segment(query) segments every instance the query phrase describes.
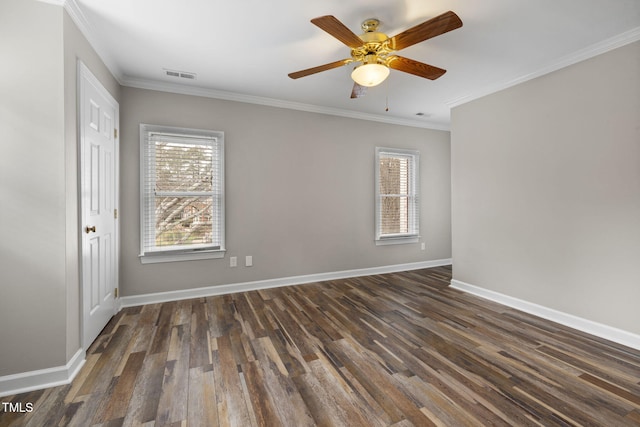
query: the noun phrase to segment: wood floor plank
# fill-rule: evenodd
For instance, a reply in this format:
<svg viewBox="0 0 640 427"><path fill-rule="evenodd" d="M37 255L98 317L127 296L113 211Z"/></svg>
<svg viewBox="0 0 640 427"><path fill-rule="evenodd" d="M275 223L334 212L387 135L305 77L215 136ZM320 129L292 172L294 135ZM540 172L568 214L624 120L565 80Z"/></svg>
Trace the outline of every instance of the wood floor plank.
<svg viewBox="0 0 640 427"><path fill-rule="evenodd" d="M166 360L166 354L162 353L157 353L153 354L147 354L135 384L127 413L122 425L128 427L142 425L155 420L161 395L165 368Z"/></svg>
<svg viewBox="0 0 640 427"><path fill-rule="evenodd" d="M242 365L242 372L244 373L248 392L255 415L257 425L264 426L277 426L282 425L278 416L276 408L278 402L274 402L265 385L264 373L261 368L259 362L254 361Z"/></svg>
<svg viewBox="0 0 640 427"><path fill-rule="evenodd" d="M158 406L158 411L156 417L156 424L162 425L171 424L178 422L187 421L187 407L188 393L190 337L190 325L184 322L191 318L183 313L180 313L173 318L176 323L172 328L170 341L165 368L165 372L162 384L162 390Z"/></svg>
<svg viewBox="0 0 640 427"><path fill-rule="evenodd" d="M97 417L103 422L113 419L122 418L124 419L134 387L136 378L139 373L146 354L143 352L130 353L126 360L126 364L121 374L117 378L117 382L113 390L108 399L107 403L102 413Z"/></svg>
<svg viewBox="0 0 640 427"><path fill-rule="evenodd" d="M70 385L66 385L59 388L50 389L45 391L41 397L39 405L41 405L42 409L41 411L34 411L27 414L25 425L28 427L37 427L49 424L54 425L58 424L63 417L66 409L66 405L64 405L64 398L71 386ZM0 425L2 424L2 420L0 418Z"/></svg>
<svg viewBox="0 0 640 427"><path fill-rule="evenodd" d="M0 412L0 427L35 426L146 426L393 426L640 426L640 352L448 287L451 267L437 268L368 276L126 308L115 316L88 350L86 363L72 384L1 398L13 405L33 404L33 412Z"/></svg>
<svg viewBox="0 0 640 427"><path fill-rule="evenodd" d="M189 368L202 367L211 364L210 351L209 346L202 343L209 343L209 324L207 314L206 306L204 301L197 301L192 305L190 339L190 349Z"/></svg>
<svg viewBox="0 0 640 427"><path fill-rule="evenodd" d="M121 359L125 355L124 350L128 344L133 331L131 327L127 325L121 325L116 328L101 356L95 364L78 392L78 395L85 395L105 391L109 385Z"/></svg>
<svg viewBox="0 0 640 427"><path fill-rule="evenodd" d="M333 343L332 351L340 357L343 366L351 372L354 376L384 409L390 416L392 422L398 422L407 419L416 425L435 425L420 411L418 406L414 405L407 396L395 386L391 373L382 368L373 355L368 352L356 350L357 346L353 346L348 340L344 339Z"/></svg>
<svg viewBox="0 0 640 427"><path fill-rule="evenodd" d="M217 338L217 352L219 356L214 361L214 371L219 372L219 376L216 380L216 395L220 397L219 415L221 418L221 424L226 425L243 427L251 425L249 411L247 407L243 389L238 371L238 365L235 360L230 335L224 335Z"/></svg>
<svg viewBox="0 0 640 427"><path fill-rule="evenodd" d="M599 387L599 388L624 399L636 405L640 405L640 394L637 392L632 392L623 388L601 379L594 376L588 373L583 373L578 377L584 380Z"/></svg>
<svg viewBox="0 0 640 427"><path fill-rule="evenodd" d="M213 376L213 370L206 367L197 367L189 369L188 417L189 425L197 427L214 427L218 426L218 420L217 407L215 404L215 390Z"/></svg>
<svg viewBox="0 0 640 427"><path fill-rule="evenodd" d="M256 358L259 362L264 376L264 388L271 400L280 424L285 425L314 426L313 420L298 390L289 376L288 372L270 339L265 337L254 340L254 346L256 353ZM288 404L281 404L286 401Z"/></svg>
<svg viewBox="0 0 640 427"><path fill-rule="evenodd" d="M168 303L162 304L159 315L157 319L154 337L149 352L150 354L163 353L167 350L169 342L168 338L171 330L171 320L174 314L176 307L176 302L170 302Z"/></svg>
<svg viewBox="0 0 640 427"><path fill-rule="evenodd" d="M304 401L317 425L374 426L382 426L386 424L363 406L344 384L340 383L337 378L330 373L319 358L309 363L310 372L293 379Z"/></svg>

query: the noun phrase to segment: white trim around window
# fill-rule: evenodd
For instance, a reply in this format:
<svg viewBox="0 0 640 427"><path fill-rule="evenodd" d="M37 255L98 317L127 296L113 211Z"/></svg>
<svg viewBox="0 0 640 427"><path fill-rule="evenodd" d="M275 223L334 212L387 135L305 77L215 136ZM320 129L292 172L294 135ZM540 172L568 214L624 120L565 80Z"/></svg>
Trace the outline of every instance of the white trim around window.
<svg viewBox="0 0 640 427"><path fill-rule="evenodd" d="M225 252L224 141L224 132L215 131L140 124L140 259L143 264L151 263L222 258Z"/></svg>
<svg viewBox="0 0 640 427"><path fill-rule="evenodd" d="M419 229L419 152L414 150L376 147L375 152L375 239L376 245L386 245L416 243L420 240Z"/></svg>

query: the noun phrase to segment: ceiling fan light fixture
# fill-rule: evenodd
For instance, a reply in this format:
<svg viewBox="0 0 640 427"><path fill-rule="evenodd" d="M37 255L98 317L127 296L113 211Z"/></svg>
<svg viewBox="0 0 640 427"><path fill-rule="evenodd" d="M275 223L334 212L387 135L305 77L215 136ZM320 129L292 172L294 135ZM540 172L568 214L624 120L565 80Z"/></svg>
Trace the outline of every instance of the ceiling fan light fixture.
<svg viewBox="0 0 640 427"><path fill-rule="evenodd" d="M376 86L382 83L388 76L390 72L389 68L387 66L377 63L366 63L355 68L351 74L352 79L361 86L370 87Z"/></svg>

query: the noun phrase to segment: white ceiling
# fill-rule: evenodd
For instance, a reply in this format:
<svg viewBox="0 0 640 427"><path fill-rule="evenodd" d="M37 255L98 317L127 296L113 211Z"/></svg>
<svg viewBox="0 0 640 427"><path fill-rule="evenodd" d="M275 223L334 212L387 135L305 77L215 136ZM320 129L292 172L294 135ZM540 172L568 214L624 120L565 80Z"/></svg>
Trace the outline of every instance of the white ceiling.
<svg viewBox="0 0 640 427"><path fill-rule="evenodd" d="M166 90L334 114L444 129L448 128L450 107L640 39L640 0L306 0L109 0L67 0L65 4L76 22L122 85ZM360 34L360 22L373 16L381 21L381 31L391 36L449 10L456 12L464 22L463 27L401 51L401 55L449 70L441 79L431 81L393 70L385 83L370 90L363 99L349 99L352 84L349 65L296 80L289 79L288 73L350 57L349 48L309 22L311 18L333 14L355 33ZM195 81L166 77L163 68L197 73Z"/></svg>

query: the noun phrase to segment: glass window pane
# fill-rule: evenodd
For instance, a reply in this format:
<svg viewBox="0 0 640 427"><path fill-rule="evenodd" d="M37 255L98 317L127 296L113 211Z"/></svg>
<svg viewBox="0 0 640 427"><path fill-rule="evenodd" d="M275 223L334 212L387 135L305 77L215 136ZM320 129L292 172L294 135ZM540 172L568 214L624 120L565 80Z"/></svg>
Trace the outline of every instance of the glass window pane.
<svg viewBox="0 0 640 427"><path fill-rule="evenodd" d="M381 196L380 204L381 214L381 234L388 234L409 233L409 198L406 196L399 197L395 196Z"/></svg>
<svg viewBox="0 0 640 427"><path fill-rule="evenodd" d="M212 164L213 150L211 145L184 144L172 142L155 141L155 148L156 173L155 182L157 191L211 191L212 187L213 163Z"/></svg>
<svg viewBox="0 0 640 427"><path fill-rule="evenodd" d="M379 190L380 194L401 194L406 195L409 191L409 159L405 158L383 157L380 160L380 166L379 170L380 176L380 186Z"/></svg>
<svg viewBox="0 0 640 427"><path fill-rule="evenodd" d="M156 247L201 244L211 244L213 240L213 224L214 218L212 208L212 197L157 197L155 207L156 217L155 231L156 239L155 243Z"/></svg>

